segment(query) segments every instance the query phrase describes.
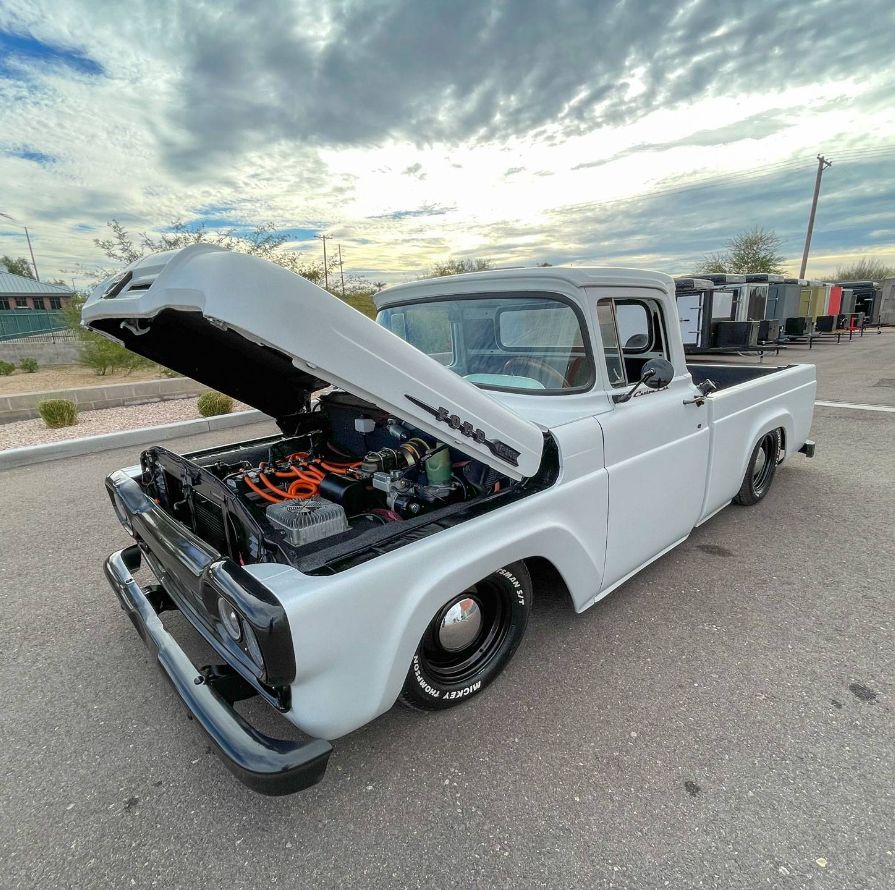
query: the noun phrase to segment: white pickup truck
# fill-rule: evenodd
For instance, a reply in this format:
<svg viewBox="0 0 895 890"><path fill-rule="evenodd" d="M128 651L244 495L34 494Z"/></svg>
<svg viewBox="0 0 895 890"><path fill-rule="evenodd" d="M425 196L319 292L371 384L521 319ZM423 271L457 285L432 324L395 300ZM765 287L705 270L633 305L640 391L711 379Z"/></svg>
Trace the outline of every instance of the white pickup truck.
<svg viewBox="0 0 895 890"><path fill-rule="evenodd" d="M83 323L132 350L255 406L275 418L282 434L182 456L157 445L142 453L139 465L113 473L105 482L118 517L136 543L108 558L105 571L122 604L178 693L237 777L264 794L289 794L321 779L332 741L389 710L397 700L422 709L445 709L481 692L506 667L525 631L534 593L526 561L539 558L555 566L575 610L582 612L689 535L692 529L730 503L754 504L768 492L778 463L798 452L813 454L810 432L815 394L814 366L686 365L670 276L631 269L544 268L486 272L407 284L378 294L378 324L302 278L262 260L201 245L142 258L96 290L83 309ZM311 738L303 743L271 738L245 722L233 702L258 695ZM217 653L219 664L195 667L159 618L168 609L179 609ZM137 583L141 563L152 577Z"/></svg>

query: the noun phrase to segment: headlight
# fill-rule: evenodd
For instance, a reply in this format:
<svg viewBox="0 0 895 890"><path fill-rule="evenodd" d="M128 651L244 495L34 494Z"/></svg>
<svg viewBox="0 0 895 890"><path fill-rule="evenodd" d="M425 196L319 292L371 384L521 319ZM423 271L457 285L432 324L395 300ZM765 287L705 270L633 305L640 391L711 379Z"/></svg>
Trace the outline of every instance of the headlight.
<svg viewBox="0 0 895 890"><path fill-rule="evenodd" d="M243 631L242 622L238 613L234 607L225 599L222 597L218 599L218 612L222 623L227 633L235 642L239 642L243 635Z"/></svg>
<svg viewBox="0 0 895 890"><path fill-rule="evenodd" d="M264 669L264 662L262 653L256 637L252 629L247 624L244 625L245 643L246 650L250 657L260 669Z"/></svg>
<svg viewBox="0 0 895 890"><path fill-rule="evenodd" d="M112 498L113 507L120 522L127 532L133 536L134 531L129 514L122 499L116 491Z"/></svg>

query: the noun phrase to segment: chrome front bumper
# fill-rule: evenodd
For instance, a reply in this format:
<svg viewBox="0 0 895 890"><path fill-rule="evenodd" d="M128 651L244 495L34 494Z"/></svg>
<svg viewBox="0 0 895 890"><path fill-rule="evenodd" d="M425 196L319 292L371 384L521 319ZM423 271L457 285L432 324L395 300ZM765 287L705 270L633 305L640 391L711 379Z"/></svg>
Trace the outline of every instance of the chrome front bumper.
<svg viewBox="0 0 895 890"><path fill-rule="evenodd" d="M120 602L149 650L156 655L161 670L174 687L190 714L202 728L227 766L245 785L262 794L279 795L294 793L318 782L324 774L332 748L328 741L317 739L304 743L285 741L264 735L246 722L233 707L234 702L254 693L236 674L220 673L211 669L198 670L174 638L164 627L157 610L147 593L132 577L141 564L142 556L138 544L110 555L105 563L105 573Z"/></svg>

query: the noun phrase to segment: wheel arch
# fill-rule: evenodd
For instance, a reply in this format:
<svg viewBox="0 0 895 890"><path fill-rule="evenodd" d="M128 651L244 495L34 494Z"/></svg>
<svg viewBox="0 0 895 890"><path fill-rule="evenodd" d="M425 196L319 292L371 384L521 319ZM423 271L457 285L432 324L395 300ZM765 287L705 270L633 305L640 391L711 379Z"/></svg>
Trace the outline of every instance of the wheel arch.
<svg viewBox="0 0 895 890"><path fill-rule="evenodd" d="M746 438L748 446L741 457L739 477L741 481L744 476L753 452L758 444L765 435L776 430L781 430L781 451L784 455L783 446L786 441L790 441L794 428L794 421L792 415L787 410L779 410L756 420L753 424L750 436Z"/></svg>

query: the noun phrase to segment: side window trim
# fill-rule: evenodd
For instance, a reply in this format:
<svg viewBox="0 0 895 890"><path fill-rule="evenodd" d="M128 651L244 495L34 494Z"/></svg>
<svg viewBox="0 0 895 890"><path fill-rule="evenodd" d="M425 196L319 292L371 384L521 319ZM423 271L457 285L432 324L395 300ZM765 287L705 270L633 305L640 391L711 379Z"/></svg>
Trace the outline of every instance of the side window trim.
<svg viewBox="0 0 895 890"><path fill-rule="evenodd" d="M597 304L597 314L603 360L603 365L606 371L606 379L611 389L619 389L627 386L627 376L619 337L615 306L615 298L609 297L599 298ZM610 324L614 332L614 344L607 345L604 335L604 324ZM612 371L609 361L610 354L617 362L621 380L616 382L612 378ZM608 307L610 318L604 323L600 317L600 307Z"/></svg>

